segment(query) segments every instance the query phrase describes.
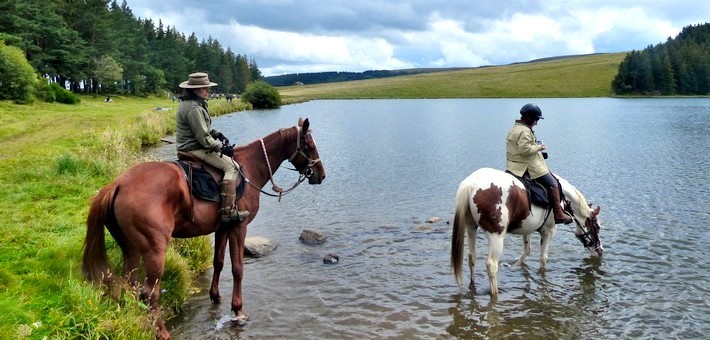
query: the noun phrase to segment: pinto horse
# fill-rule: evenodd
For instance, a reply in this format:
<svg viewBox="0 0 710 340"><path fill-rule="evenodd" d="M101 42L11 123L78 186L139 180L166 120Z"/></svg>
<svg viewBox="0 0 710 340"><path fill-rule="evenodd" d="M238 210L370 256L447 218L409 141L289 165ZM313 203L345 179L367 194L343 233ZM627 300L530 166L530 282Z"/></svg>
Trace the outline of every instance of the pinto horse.
<svg viewBox="0 0 710 340"><path fill-rule="evenodd" d="M163 276L166 252L171 238L187 238L205 235L216 232L215 259L217 264L219 249L223 258L225 243L229 240L234 285L231 306L238 320L246 319L242 307L242 288L244 243L248 224L258 214L260 190L273 177L273 171L288 159L301 175L298 183L308 177L309 184L320 184L326 177L323 165L320 161L317 148L309 129L309 121L300 119L297 126L276 131L263 138L236 148L234 158L243 168L243 173L249 180L243 197L239 201L241 210L248 210L252 213L246 220L228 224L220 223L218 202L205 201L192 197L182 169L173 162L148 162L137 164L122 174L113 182L100 190L93 199L87 218L87 231L84 247L82 269L85 277L88 281L110 285L113 281L110 263L105 250L104 225L109 231L123 253L123 276L132 284L137 285L137 269L142 258L145 268L145 277L141 297L148 300L150 308L157 317L157 338L170 339L169 334L161 317L159 305L160 284Z"/></svg>
<svg viewBox="0 0 710 340"><path fill-rule="evenodd" d="M469 288L474 290L474 275L473 271L476 260L476 233L479 226L486 234L489 246L489 251L486 264L492 296L498 295L497 275L499 258L502 253L506 233L522 235L524 242L522 255L513 262L514 265L522 265L525 258L530 253L531 247L530 243L531 233L538 231L541 235L540 264L543 269L547 260L549 245L556 229L553 215L545 208L529 204L527 192L522 182L512 175L496 169L482 168L474 172L461 182L456 195L456 208L453 227L450 262L457 282L460 286L462 280L461 275L465 234L468 234L468 261L471 274ZM564 179L556 175L565 198L563 205L566 212L571 215L576 225L575 234L592 256L600 257L604 251L599 237L600 225L597 218L601 207L592 210L581 193Z"/></svg>

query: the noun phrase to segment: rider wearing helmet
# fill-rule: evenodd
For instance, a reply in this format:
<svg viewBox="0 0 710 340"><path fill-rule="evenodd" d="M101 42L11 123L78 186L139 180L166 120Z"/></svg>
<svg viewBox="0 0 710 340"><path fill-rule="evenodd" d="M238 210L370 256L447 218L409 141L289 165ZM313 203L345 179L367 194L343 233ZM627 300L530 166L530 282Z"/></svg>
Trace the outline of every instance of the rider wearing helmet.
<svg viewBox="0 0 710 340"><path fill-rule="evenodd" d="M549 201L553 204L553 211L556 225L560 223L568 224L572 222L572 218L565 214L561 206L560 194L557 181L550 172L540 151L547 149L544 144L537 144L535 135L532 129L540 119L543 119L541 110L537 105L530 103L523 106L520 111L521 118L515 121L506 138L506 164L507 170L516 176L521 177L527 172L532 180L536 181L547 188L548 196Z"/></svg>

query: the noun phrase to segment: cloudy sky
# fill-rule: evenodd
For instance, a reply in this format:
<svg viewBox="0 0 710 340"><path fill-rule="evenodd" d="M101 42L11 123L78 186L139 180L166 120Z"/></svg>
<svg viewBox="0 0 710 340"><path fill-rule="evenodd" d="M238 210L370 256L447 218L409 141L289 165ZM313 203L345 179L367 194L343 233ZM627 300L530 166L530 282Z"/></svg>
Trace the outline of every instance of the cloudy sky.
<svg viewBox="0 0 710 340"><path fill-rule="evenodd" d="M126 0L136 17L151 18L188 35L194 32L200 40L212 37L234 52L255 59L264 76L303 72L387 70L432 67L473 67L485 65L499 65L553 56L637 50L663 42L669 37L674 37L684 26L710 22L710 1L699 0L448 0L203 0Z"/></svg>

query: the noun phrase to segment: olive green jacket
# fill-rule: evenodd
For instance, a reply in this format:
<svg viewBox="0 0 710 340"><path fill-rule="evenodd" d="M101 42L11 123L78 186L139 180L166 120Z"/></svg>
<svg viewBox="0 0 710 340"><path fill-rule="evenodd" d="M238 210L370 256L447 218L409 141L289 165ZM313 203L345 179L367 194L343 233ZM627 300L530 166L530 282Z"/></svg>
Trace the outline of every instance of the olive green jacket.
<svg viewBox="0 0 710 340"><path fill-rule="evenodd" d="M201 149L206 149L213 150L222 143L214 138L220 132L211 127L211 119L208 114L206 102L199 100L184 100L179 103L176 115L176 142L178 151L191 151Z"/></svg>
<svg viewBox="0 0 710 340"><path fill-rule="evenodd" d="M532 179L538 178L549 172L548 168L541 153L542 147L541 145L536 144L536 139L534 133L529 126L520 121L516 121L514 125L510 130L506 140L506 164L507 170L520 177L527 171Z"/></svg>

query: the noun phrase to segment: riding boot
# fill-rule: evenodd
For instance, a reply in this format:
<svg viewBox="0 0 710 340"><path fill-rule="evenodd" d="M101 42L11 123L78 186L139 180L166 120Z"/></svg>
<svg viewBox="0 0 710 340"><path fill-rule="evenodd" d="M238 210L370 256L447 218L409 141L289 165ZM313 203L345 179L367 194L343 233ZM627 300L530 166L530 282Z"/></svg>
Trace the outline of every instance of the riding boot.
<svg viewBox="0 0 710 340"><path fill-rule="evenodd" d="M548 198L553 207L553 212L556 225L561 223L568 224L572 223L572 218L565 214L561 206L560 194L557 187L549 187L547 191L548 191Z"/></svg>
<svg viewBox="0 0 710 340"><path fill-rule="evenodd" d="M237 222L242 221L250 215L250 211L239 211L236 206L236 193L237 181L233 180L223 180L220 184L221 209L220 210L222 222Z"/></svg>

